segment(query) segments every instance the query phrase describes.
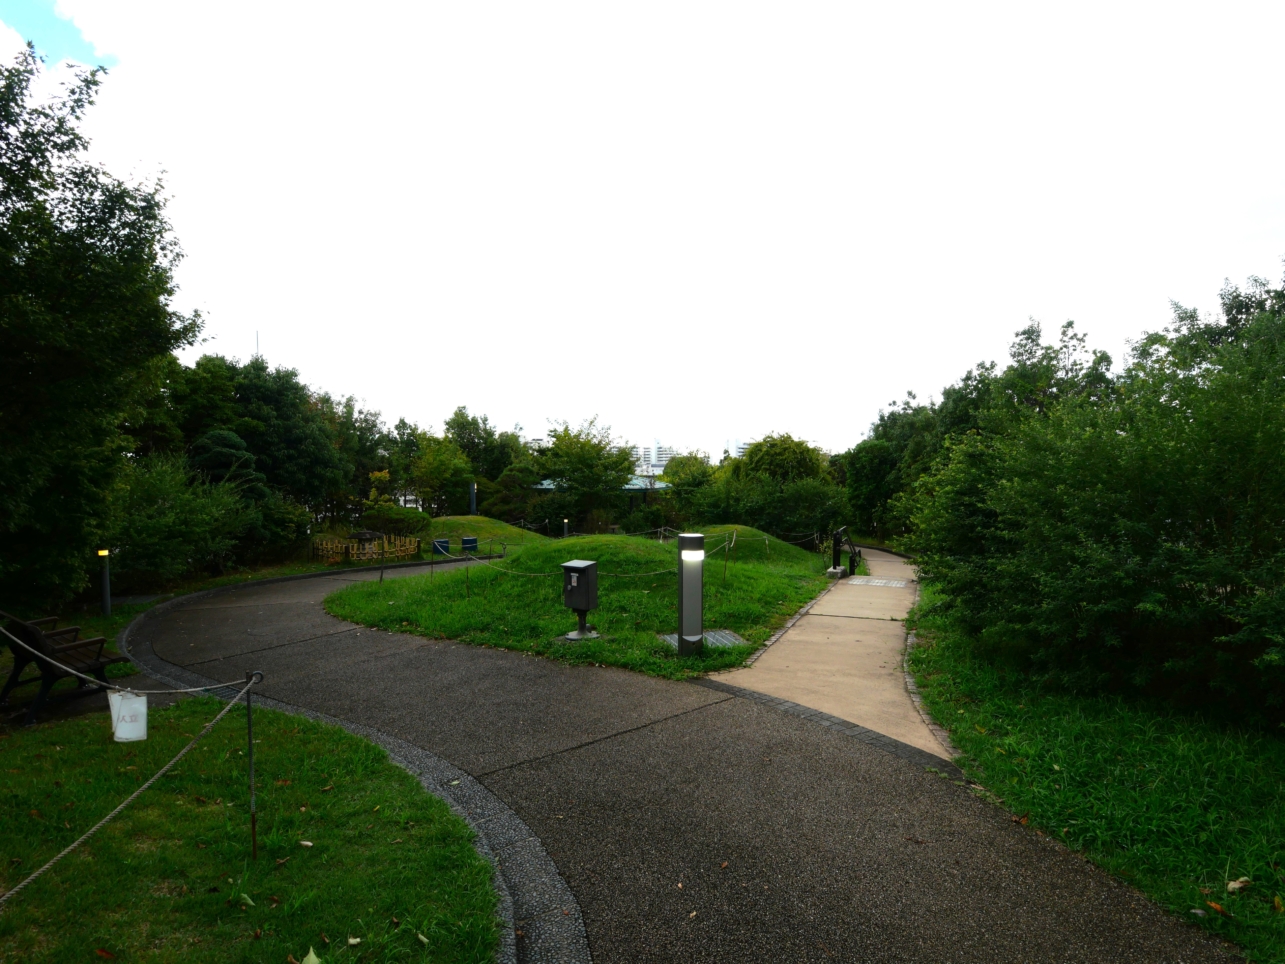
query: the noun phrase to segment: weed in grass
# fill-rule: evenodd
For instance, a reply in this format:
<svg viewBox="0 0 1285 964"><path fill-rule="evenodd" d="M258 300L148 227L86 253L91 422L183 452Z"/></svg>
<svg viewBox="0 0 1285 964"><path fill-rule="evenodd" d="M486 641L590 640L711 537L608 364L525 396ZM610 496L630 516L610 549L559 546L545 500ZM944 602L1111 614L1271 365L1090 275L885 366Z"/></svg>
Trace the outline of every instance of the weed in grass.
<svg viewBox="0 0 1285 964"><path fill-rule="evenodd" d="M1275 733L1233 728L1158 706L1112 698L1090 698L1035 689L1025 678L979 658L947 619L933 615L931 587L924 592L916 627L922 641L909 660L927 707L950 730L967 773L1003 802L1005 807L1132 884L1174 912L1243 946L1252 961L1285 961L1285 915L1277 901L1285 892L1285 739ZM1228 888L1243 878L1250 885Z"/></svg>
<svg viewBox="0 0 1285 964"><path fill-rule="evenodd" d="M255 711L260 841L258 862L249 859L244 710L236 707L180 764L97 835L12 899L0 915L0 961L94 961L97 947L124 960L203 962L302 960L311 945L325 958L359 936L362 961L491 961L498 935L490 865L474 850L468 826L374 745L336 728L263 709ZM0 805L0 887L10 889L100 819L181 748L222 706L206 697L154 712L147 742L114 744L105 713L0 734L5 773Z"/></svg>
<svg viewBox="0 0 1285 964"><path fill-rule="evenodd" d="M795 612L827 585L823 558L742 527L724 581L720 546L730 537L733 526L706 527L705 627L734 630L747 641L746 645L722 649L707 647L701 655L681 658L657 635L676 631L676 573L665 571L677 567L677 546L627 536L587 536L533 544L513 554L499 568L478 565L468 574L458 571L350 586L326 598L325 607L334 615L371 626L530 652L578 664L614 665L675 679L738 665ZM573 558L596 559L599 570L599 608L589 615L601 638L570 643L556 639L575 627L575 616L562 606L560 563Z"/></svg>

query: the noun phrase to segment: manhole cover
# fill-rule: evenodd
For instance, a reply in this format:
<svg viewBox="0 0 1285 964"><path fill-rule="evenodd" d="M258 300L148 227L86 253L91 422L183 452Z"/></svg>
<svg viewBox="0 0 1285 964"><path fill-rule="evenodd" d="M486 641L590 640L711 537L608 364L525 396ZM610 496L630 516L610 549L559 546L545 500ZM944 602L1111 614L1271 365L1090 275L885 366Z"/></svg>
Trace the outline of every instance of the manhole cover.
<svg viewBox="0 0 1285 964"><path fill-rule="evenodd" d="M859 585L902 588L908 584L905 580L886 579L864 576L860 576L847 579L848 585Z"/></svg>

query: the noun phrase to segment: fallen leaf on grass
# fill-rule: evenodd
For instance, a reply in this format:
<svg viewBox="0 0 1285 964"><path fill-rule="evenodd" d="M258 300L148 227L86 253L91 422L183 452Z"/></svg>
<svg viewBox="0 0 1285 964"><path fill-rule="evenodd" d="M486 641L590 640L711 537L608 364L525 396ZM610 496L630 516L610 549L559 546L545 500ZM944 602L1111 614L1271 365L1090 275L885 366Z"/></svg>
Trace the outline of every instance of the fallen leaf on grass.
<svg viewBox="0 0 1285 964"><path fill-rule="evenodd" d="M1201 917L1207 916L1207 912L1202 909L1191 909L1190 912L1194 915Z"/></svg>
<svg viewBox="0 0 1285 964"><path fill-rule="evenodd" d="M981 734L986 735L987 730L979 725L975 724L976 730Z"/></svg>
<svg viewBox="0 0 1285 964"><path fill-rule="evenodd" d="M393 844L399 844L403 842L400 838L392 841Z"/></svg>
<svg viewBox="0 0 1285 964"><path fill-rule="evenodd" d="M260 939L262 936L262 928L257 928L253 935L254 940Z"/></svg>
<svg viewBox="0 0 1285 964"><path fill-rule="evenodd" d="M314 845L311 841L301 840L300 843L301 847L310 848Z"/></svg>
<svg viewBox="0 0 1285 964"><path fill-rule="evenodd" d="M417 933L417 937L423 944L428 945L430 941L421 933Z"/></svg>
<svg viewBox="0 0 1285 964"><path fill-rule="evenodd" d="M1215 911L1221 915L1230 917L1233 916L1219 904L1211 901L1206 901L1206 904Z"/></svg>
<svg viewBox="0 0 1285 964"><path fill-rule="evenodd" d="M281 858L276 860L276 865L281 866L285 864L290 858L286 857L287 858Z"/></svg>
<svg viewBox="0 0 1285 964"><path fill-rule="evenodd" d="M394 916L391 918L394 928L399 928L401 921Z"/></svg>
<svg viewBox="0 0 1285 964"><path fill-rule="evenodd" d="M1274 899L1274 907L1278 913L1285 913L1285 901L1282 901L1281 895L1276 895Z"/></svg>
<svg viewBox="0 0 1285 964"><path fill-rule="evenodd" d="M197 848L201 850L206 849L207 845L201 843L197 843Z"/></svg>
<svg viewBox="0 0 1285 964"><path fill-rule="evenodd" d="M255 905L251 898L247 894L243 893L239 896L243 904L253 907Z"/></svg>
<svg viewBox="0 0 1285 964"><path fill-rule="evenodd" d="M1205 888L1203 887L1199 889L1202 894L1208 896L1213 892L1210 888Z"/></svg>
<svg viewBox="0 0 1285 964"><path fill-rule="evenodd" d="M320 960L315 953L315 952L311 946L309 952L300 964L320 964Z"/></svg>
<svg viewBox="0 0 1285 964"><path fill-rule="evenodd" d="M281 786L287 786L291 784L291 781L288 779L276 779L275 784Z"/></svg>
<svg viewBox="0 0 1285 964"><path fill-rule="evenodd" d="M728 867L728 861L723 861L720 869L724 869Z"/></svg>
<svg viewBox="0 0 1285 964"><path fill-rule="evenodd" d="M100 947L95 949L95 954L103 958L114 959L117 955Z"/></svg>
<svg viewBox="0 0 1285 964"><path fill-rule="evenodd" d="M287 964L301 964L292 954L288 954L287 959Z"/></svg>
<svg viewBox="0 0 1285 964"><path fill-rule="evenodd" d="M380 805L377 805L373 810L372 812L378 812L380 809Z"/></svg>
<svg viewBox="0 0 1285 964"><path fill-rule="evenodd" d="M332 784L322 788L320 792L328 792L334 789L333 783Z"/></svg>
<svg viewBox="0 0 1285 964"><path fill-rule="evenodd" d="M1228 893L1235 893L1247 888L1252 885L1252 880L1247 877L1243 877L1236 880L1228 882L1226 886Z"/></svg>
<svg viewBox="0 0 1285 964"><path fill-rule="evenodd" d="M1011 821L1023 825L1028 825L1029 821L1029 812L1019 816L1014 814L1011 818Z"/></svg>
<svg viewBox="0 0 1285 964"><path fill-rule="evenodd" d="M361 938L350 937L349 936L347 940L348 946L355 946L360 944L362 940Z"/></svg>
<svg viewBox="0 0 1285 964"><path fill-rule="evenodd" d="M326 934L322 931L321 936L324 942L328 945L330 942L330 940Z"/></svg>

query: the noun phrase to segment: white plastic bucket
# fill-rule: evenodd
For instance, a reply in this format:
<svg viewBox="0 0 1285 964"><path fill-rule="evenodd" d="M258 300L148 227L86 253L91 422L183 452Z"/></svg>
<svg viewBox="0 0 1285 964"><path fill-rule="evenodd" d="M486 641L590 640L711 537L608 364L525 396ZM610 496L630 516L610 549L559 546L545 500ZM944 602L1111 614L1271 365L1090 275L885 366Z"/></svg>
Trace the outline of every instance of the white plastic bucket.
<svg viewBox="0 0 1285 964"><path fill-rule="evenodd" d="M108 695L114 737L117 742L128 742L145 740L147 736L147 703L146 696L127 692L110 691Z"/></svg>

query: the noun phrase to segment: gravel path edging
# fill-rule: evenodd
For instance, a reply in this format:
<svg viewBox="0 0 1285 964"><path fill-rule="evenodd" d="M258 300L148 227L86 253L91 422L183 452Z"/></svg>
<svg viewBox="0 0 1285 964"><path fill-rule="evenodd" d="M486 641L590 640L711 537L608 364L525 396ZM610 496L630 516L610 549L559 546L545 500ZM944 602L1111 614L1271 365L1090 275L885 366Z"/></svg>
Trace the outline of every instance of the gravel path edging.
<svg viewBox="0 0 1285 964"><path fill-rule="evenodd" d="M923 721L938 741L954 760L963 754L952 744L948 731L935 721L925 706L909 664L910 656L918 641L916 633L912 631L907 634L903 652L903 672L907 689L912 701Z"/></svg>
<svg viewBox="0 0 1285 964"><path fill-rule="evenodd" d="M511 809L473 777L432 752L368 726L335 718L313 710L260 696L256 704L340 727L385 748L391 760L417 778L425 790L442 800L475 832L475 849L494 866L493 883L496 892L501 929L495 964L591 964L592 960L579 904L539 839ZM176 597L138 615L118 634L116 647L147 675L178 688L218 683L160 658L150 648L136 653L129 648L130 633L146 619L175 605L227 591L239 584ZM230 700L238 691L213 685L209 694ZM524 938L520 956L517 941L519 933ZM290 581L298 576L259 582Z"/></svg>

